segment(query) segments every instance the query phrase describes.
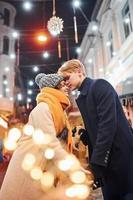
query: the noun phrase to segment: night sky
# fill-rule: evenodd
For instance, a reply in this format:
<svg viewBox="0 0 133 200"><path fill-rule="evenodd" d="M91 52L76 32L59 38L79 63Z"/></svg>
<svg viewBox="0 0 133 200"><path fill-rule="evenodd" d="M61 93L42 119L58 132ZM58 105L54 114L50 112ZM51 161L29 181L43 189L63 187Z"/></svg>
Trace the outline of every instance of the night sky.
<svg viewBox="0 0 133 200"><path fill-rule="evenodd" d="M56 16L62 18L64 22L64 27L63 31L60 36L61 40L62 55L61 59L58 58L57 43L57 38L52 37L49 33L47 29L47 22L52 15L52 0L31 0L32 4L33 2L33 7L31 11L25 11L22 6L23 1L19 0L15 1L16 0L6 0L10 3L16 8L17 12L15 23L15 29L19 31L20 35L20 72L24 85L25 89L28 88L27 84L28 80L34 80L36 74L33 70L33 66L38 66L40 70L36 73L42 72L47 73L52 73L56 72L58 68L63 62L67 60L66 45L66 40L62 39L67 36L69 43L70 59L77 57L76 49L80 44L88 24L80 11L81 10L76 9L76 13L78 28L79 43L75 44L74 38L74 34L73 19L74 14L72 6L72 0L56 0ZM96 0L81 0L81 8L84 13L87 17L90 22L91 16ZM36 34L40 32L45 32L49 40L43 44L37 43ZM47 51L50 53L50 57L47 59L43 58L42 55L43 51ZM35 90L36 86L33 87Z"/></svg>

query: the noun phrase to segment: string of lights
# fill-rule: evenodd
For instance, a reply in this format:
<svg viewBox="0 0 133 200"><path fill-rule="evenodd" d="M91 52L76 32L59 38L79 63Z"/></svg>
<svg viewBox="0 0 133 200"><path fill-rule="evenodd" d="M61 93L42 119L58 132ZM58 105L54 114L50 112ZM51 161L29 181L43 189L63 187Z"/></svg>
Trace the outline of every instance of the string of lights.
<svg viewBox="0 0 133 200"><path fill-rule="evenodd" d="M53 37L50 35L46 26L42 28L36 29L32 29L32 28L28 26L28 28L22 29L21 28L16 31L12 31L10 37L12 37L16 40L17 48L16 46L16 51L15 53L11 53L9 56L12 60L16 60L16 65L17 69L20 73L23 78L28 81L25 89L27 90L27 95L31 95L31 89L28 93L29 88L27 87L34 87L34 83L33 80L28 80L28 73L23 72L23 68L24 70L28 70L31 68L32 71L30 72L37 73L43 69L45 69L44 68L49 70L49 72L54 72L54 71L51 66L60 66L63 61L64 57L62 60L61 57L61 51L63 54L66 50L67 58L66 60L69 59L69 51L71 51L75 50L75 54L74 56L78 55L82 50L78 47L78 42L82 39L79 33L78 37L78 41L75 46L73 44L72 46L72 41L74 42L74 35L75 34L70 31L74 29L74 26L67 26L63 27L63 33L58 35L58 37ZM33 65L21 64L20 61L24 55L30 56L33 55L39 56L39 53L43 59L47 60L47 64L37 64ZM20 46L25 40L27 43L31 43L33 39L38 40L42 46L40 46L40 49L45 49L43 50L26 50ZM25 11L30 12L34 6L35 5L31 4L37 1L20 1L22 0L18 1L22 3L22 7ZM73 0L72 2L72 6L75 7L75 10L80 7L81 3L79 0ZM76 29L78 32L78 27L83 29L87 27L88 25L88 21L86 20L87 23L81 24L77 24L76 22ZM54 48L50 46L49 45L48 41L53 42L51 41L58 42L57 44L58 48ZM57 55L56 54L58 50L58 55L59 57L58 62L53 62L53 61L52 57ZM8 72L10 71L9 67L6 67L5 71ZM43 34L37 37L36 32L41 33ZM53 8L55 12L55 2ZM82 10L82 15L86 16ZM50 0L45 0L41 2L45 2ZM71 47L69 45L69 40L71 43ZM68 33L69 30L69 35L64 33ZM28 98L28 102L31 101ZM60 57L59 54L59 49L60 51ZM8 86L8 83L5 84Z"/></svg>

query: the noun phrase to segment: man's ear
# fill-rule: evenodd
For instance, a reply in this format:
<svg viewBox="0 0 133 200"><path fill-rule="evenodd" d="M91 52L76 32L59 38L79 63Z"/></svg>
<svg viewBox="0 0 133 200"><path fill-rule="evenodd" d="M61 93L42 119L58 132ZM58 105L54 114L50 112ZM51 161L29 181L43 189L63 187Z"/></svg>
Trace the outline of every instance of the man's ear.
<svg viewBox="0 0 133 200"><path fill-rule="evenodd" d="M79 73L81 73L82 72L80 68L78 68L77 71Z"/></svg>

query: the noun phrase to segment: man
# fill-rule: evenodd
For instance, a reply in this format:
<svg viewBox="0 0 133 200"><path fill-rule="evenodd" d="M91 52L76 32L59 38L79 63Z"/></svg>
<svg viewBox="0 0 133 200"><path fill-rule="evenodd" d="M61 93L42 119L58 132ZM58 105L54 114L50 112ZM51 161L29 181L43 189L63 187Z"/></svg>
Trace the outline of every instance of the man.
<svg viewBox="0 0 133 200"><path fill-rule="evenodd" d="M90 165L95 177L95 183L98 187L102 187L103 195L105 200L133 200L133 135L129 126L129 124L125 116L117 94L112 86L106 81L102 79L93 80L85 77L85 72L83 64L79 60L73 59L63 64L59 69L58 73L63 74L66 79L66 83L70 88L72 90L79 89L79 95L76 101L84 121L85 127L88 133L88 140L89 154Z"/></svg>

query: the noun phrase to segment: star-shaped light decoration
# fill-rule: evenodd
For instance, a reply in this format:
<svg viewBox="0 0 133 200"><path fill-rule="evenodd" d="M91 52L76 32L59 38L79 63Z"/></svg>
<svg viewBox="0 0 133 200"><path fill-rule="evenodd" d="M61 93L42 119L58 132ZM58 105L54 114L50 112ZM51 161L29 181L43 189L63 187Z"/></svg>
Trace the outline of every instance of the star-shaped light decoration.
<svg viewBox="0 0 133 200"><path fill-rule="evenodd" d="M48 22L47 27L49 31L51 34L51 35L55 36L60 34L61 31L62 33L63 29L63 22L64 22L61 18L54 16L52 16Z"/></svg>

